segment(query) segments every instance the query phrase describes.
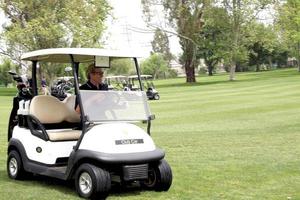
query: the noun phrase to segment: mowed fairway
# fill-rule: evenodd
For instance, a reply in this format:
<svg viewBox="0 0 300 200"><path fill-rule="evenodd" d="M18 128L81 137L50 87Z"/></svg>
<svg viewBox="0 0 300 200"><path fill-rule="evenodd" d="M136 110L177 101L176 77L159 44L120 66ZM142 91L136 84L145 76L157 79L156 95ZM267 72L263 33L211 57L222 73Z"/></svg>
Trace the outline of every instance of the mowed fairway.
<svg viewBox="0 0 300 200"><path fill-rule="evenodd" d="M230 200L251 199L279 199L300 199L300 73L293 69L266 72L237 74L237 81L228 82L228 75L219 75L211 77L198 77L196 84L186 84L183 78L157 81L156 84L162 100L150 102L151 109L156 118L152 124L152 136L157 146L166 150L166 158L173 170L173 184L168 192L141 191L135 188L114 190L107 199L134 199L138 200L155 199L184 199L188 200L193 199L226 199ZM7 178L6 169L7 123L12 97L0 96L0 116L0 199L79 199L72 184L64 184L64 182L37 176L26 181L14 181Z"/></svg>

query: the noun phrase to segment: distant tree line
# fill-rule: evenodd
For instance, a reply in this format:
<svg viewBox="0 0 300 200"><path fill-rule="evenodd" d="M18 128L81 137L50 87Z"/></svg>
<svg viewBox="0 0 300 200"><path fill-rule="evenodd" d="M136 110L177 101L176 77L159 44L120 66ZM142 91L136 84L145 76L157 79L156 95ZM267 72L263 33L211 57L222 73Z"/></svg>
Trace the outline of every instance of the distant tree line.
<svg viewBox="0 0 300 200"><path fill-rule="evenodd" d="M184 67L186 74L186 82L196 82L195 69L199 64L199 59L204 59L209 75L212 75L217 65L222 64L225 66L225 70L229 72L229 80L235 80L235 72L252 70L259 71L266 68L279 68L287 65L287 60L289 57L294 59L299 71L300 55L300 1L296 0L277 1L271 0L162 0L142 0L145 19L148 23L149 27L154 29L156 34L158 29L165 33L176 35L179 37L181 47L183 52L179 59ZM163 27L159 24L154 22L158 20L156 14L158 9L163 10L169 24L169 27ZM260 18L262 12L266 12L269 9L273 23L264 24ZM162 46L166 44L165 40L161 42L161 37L158 39L154 39L157 43L161 43ZM166 51L159 52L166 55Z"/></svg>
<svg viewBox="0 0 300 200"><path fill-rule="evenodd" d="M142 0L145 19L154 32L154 38L151 44L153 50L150 57L142 63L142 72L151 74L156 78L177 76L169 67L172 59L174 59L169 46L169 35L178 35L183 54L178 57L185 70L186 76L186 82L196 82L196 74L195 70L199 65L200 58L204 60L209 75L213 75L218 65L222 64L229 73L229 80L235 80L235 72L251 70L259 71L265 69L278 68L286 65L287 58L293 58L296 66L300 72L300 0L295 0L161 0ZM5 0L0 2L0 7L10 22L3 26L4 30L0 36L0 43L5 45L0 46L0 54L10 58L14 64L8 64L9 60L1 63L0 70L6 71L15 64L21 69L20 55L25 52L44 48L67 47L101 47L101 40L105 27L104 22L112 9L106 0L88 1L81 0L75 1L69 1L57 0L53 1L15 0ZM46 64L42 64L40 69L45 69L46 78L51 79L56 74L64 74L60 66L54 66L49 71ZM259 17L267 10L271 10L273 21L264 25ZM158 10L163 11L164 21L168 25L164 27L157 23L156 14ZM120 65L120 60L112 63L114 73L122 73L121 69L115 66ZM81 67L80 76L85 77L84 68ZM130 64L125 64L125 72ZM5 85L5 76L1 84Z"/></svg>

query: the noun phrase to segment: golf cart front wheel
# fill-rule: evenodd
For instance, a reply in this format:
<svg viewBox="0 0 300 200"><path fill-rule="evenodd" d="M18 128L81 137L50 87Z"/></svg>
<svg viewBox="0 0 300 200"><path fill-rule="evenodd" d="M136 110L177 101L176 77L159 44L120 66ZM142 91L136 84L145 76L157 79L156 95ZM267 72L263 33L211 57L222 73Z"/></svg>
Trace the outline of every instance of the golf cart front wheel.
<svg viewBox="0 0 300 200"><path fill-rule="evenodd" d="M7 172L9 177L13 179L19 180L25 177L25 171L23 170L23 166L21 158L18 152L14 150L13 150L9 153L7 161Z"/></svg>
<svg viewBox="0 0 300 200"><path fill-rule="evenodd" d="M157 191L168 191L172 183L172 172L170 166L164 159L160 161L157 166L154 166L149 169L148 178L146 181L141 182L141 185L146 189L153 189Z"/></svg>
<svg viewBox="0 0 300 200"><path fill-rule="evenodd" d="M75 184L76 190L81 197L93 199L98 198L106 198L108 195L109 191L111 187L111 181L110 174L106 171L93 165L89 164L82 164L78 169L75 175Z"/></svg>

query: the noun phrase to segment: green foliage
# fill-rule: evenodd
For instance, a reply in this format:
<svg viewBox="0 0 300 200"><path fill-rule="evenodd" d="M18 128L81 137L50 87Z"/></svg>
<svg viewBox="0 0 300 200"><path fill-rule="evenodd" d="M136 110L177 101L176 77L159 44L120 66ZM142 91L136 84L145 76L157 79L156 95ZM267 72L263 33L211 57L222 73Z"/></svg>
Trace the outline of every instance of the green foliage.
<svg viewBox="0 0 300 200"><path fill-rule="evenodd" d="M87 79L87 73L86 75L88 65L83 65L85 66L80 66L79 69L79 73L78 71L79 75L79 79L80 77L79 81L82 83L84 83Z"/></svg>
<svg viewBox="0 0 300 200"><path fill-rule="evenodd" d="M169 68L168 68L166 73L165 74L165 78L176 78L178 75L176 70Z"/></svg>
<svg viewBox="0 0 300 200"><path fill-rule="evenodd" d="M175 30L177 32L177 36L179 36L180 44L182 48L183 52L182 59L184 61L184 65L186 73L186 82L196 82L195 75L195 69L198 65L198 61L196 57L196 49L197 45L196 42L203 25L203 11L207 4L207 1L203 0L184 1L174 0L142 0L144 11L149 21L153 15L152 8L158 5L163 5L164 11L168 20L170 24Z"/></svg>
<svg viewBox="0 0 300 200"><path fill-rule="evenodd" d="M14 59L19 61L18 54L28 51L47 48L64 47L96 47L100 46L99 39L101 37L104 27L104 21L109 12L110 8L106 0L93 0L89 1L81 0L70 1L58 0L44 0L46 1L24 0L19 1L15 0L10 1L3 1L0 5L10 22L5 25L3 34L2 35L8 49L6 53L10 55Z"/></svg>
<svg viewBox="0 0 300 200"><path fill-rule="evenodd" d="M220 61L224 61L228 60L229 53L230 47L230 25L229 16L224 8L215 7L211 6L205 10L204 15L204 19L205 23L199 36L197 40L198 46L197 56L204 59L206 65L208 69L209 75L213 75L214 68Z"/></svg>
<svg viewBox="0 0 300 200"><path fill-rule="evenodd" d="M271 56L272 58L272 53L276 47L277 36L273 30L273 27L269 26L268 27L263 24L260 24L255 22L248 26L247 31L248 35L247 39L248 39L249 61L249 65L255 65L256 67L256 71L260 71L260 65L265 64L267 63L272 65L273 62Z"/></svg>
<svg viewBox="0 0 300 200"><path fill-rule="evenodd" d="M152 75L154 79L159 78L165 77L165 73L166 73L168 69L167 64L162 55L160 54L152 54L148 59L144 60L141 64L141 70L143 74L148 74Z"/></svg>
<svg viewBox="0 0 300 200"><path fill-rule="evenodd" d="M2 65L1 63L0 66L0 85L4 85L6 88L9 83L13 83L13 81L12 76L7 73L11 70L16 72L17 66L16 66L8 59L3 59Z"/></svg>
<svg viewBox="0 0 300 200"><path fill-rule="evenodd" d="M280 29L285 39L285 41L292 53L292 56L296 57L298 66L298 71L300 71L300 18L300 1L298 0L286 0L282 6L278 7L278 24L281 29Z"/></svg>
<svg viewBox="0 0 300 200"><path fill-rule="evenodd" d="M169 46L169 40L167 34L161 30L157 28L155 31L154 38L152 42L151 43L153 52L155 53L159 53L163 55L164 59L167 61L168 65L170 65L170 63L174 56L171 54Z"/></svg>
<svg viewBox="0 0 300 200"><path fill-rule="evenodd" d="M245 43L246 45L247 38L246 40L247 35L245 30L251 22L256 20L256 15L261 11L268 5L272 3L272 0L220 0L219 3L223 3L224 7L227 11L230 21L230 38L231 46L229 59L230 69L230 75L229 80L235 80L235 71L238 64L244 62L248 59L248 53Z"/></svg>
<svg viewBox="0 0 300 200"><path fill-rule="evenodd" d="M107 73L113 75L127 75L131 74L135 71L135 67L133 62L132 59L124 58L116 58L118 59L113 59L110 64L111 66L111 67Z"/></svg>

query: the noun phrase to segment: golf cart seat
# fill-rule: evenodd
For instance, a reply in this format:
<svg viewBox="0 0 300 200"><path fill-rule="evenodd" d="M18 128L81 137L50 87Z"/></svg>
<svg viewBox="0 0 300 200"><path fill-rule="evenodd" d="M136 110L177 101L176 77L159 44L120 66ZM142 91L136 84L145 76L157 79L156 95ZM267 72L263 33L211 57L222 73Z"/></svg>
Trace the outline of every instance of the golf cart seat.
<svg viewBox="0 0 300 200"><path fill-rule="evenodd" d="M35 96L32 100L30 105L29 114L31 121L38 126L36 127L42 131L37 131L33 126L29 126L33 134L40 138L45 140L56 141L61 141L78 140L81 134L81 130L76 130L72 129L75 124L79 124L80 120L80 116L72 109L69 104L72 104L72 97L63 102L52 96L46 95L41 95L39 96ZM75 102L75 97L73 97L73 98Z"/></svg>
<svg viewBox="0 0 300 200"><path fill-rule="evenodd" d="M80 116L75 110L75 106L76 96L74 95L73 95L66 97L63 101L63 102L65 106L68 110L68 114L67 121L72 122L80 122Z"/></svg>

